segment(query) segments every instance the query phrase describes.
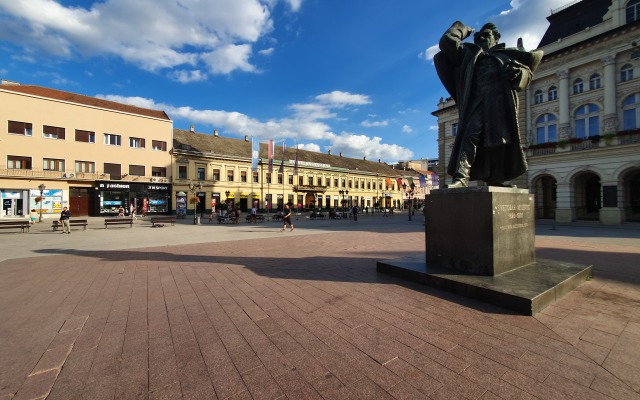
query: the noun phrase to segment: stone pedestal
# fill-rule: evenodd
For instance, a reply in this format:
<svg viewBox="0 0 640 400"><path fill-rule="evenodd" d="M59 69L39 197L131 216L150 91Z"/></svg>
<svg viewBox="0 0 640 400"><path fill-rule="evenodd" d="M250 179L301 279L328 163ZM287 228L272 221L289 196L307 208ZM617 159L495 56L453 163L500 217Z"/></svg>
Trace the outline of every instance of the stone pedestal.
<svg viewBox="0 0 640 400"><path fill-rule="evenodd" d="M484 187L434 190L426 199L426 260L423 256L377 261L377 271L487 302L528 315L536 314L581 284L592 276L592 267L551 260L535 260L535 234L533 196L523 189Z"/></svg>
<svg viewBox="0 0 640 400"><path fill-rule="evenodd" d="M448 268L456 271L480 275L494 276L534 262L535 258L535 230L533 196L525 189L489 187L477 187L461 189L443 189L432 191L426 200L426 242L427 264L434 266Z"/></svg>

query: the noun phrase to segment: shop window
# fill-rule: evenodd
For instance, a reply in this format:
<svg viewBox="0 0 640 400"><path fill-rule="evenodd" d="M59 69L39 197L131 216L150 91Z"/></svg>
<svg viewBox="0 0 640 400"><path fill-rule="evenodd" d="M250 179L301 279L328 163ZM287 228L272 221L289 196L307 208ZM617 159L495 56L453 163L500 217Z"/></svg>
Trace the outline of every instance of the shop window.
<svg viewBox="0 0 640 400"><path fill-rule="evenodd" d="M132 148L145 148L145 139L141 138L130 137L129 140L129 146Z"/></svg>
<svg viewBox="0 0 640 400"><path fill-rule="evenodd" d="M32 157L17 156L9 155L7 157L7 169L19 169L32 170Z"/></svg>
<svg viewBox="0 0 640 400"><path fill-rule="evenodd" d="M105 133L104 136L104 144L107 145L117 146L121 146L121 135L109 134Z"/></svg>
<svg viewBox="0 0 640 400"><path fill-rule="evenodd" d="M145 176L145 166L143 165L129 165L129 173L127 174L134 176Z"/></svg>
<svg viewBox="0 0 640 400"><path fill-rule="evenodd" d="M591 75L589 83L590 89L591 90L599 89L601 86L601 80L600 75L596 73L596 74Z"/></svg>
<svg viewBox="0 0 640 400"><path fill-rule="evenodd" d="M43 126L43 137L47 138L63 140L65 139L65 128L50 126L45 126L47 125Z"/></svg>
<svg viewBox="0 0 640 400"><path fill-rule="evenodd" d="M623 82L628 81L633 79L633 66L630 64L626 64L621 68L620 75L620 80Z"/></svg>
<svg viewBox="0 0 640 400"><path fill-rule="evenodd" d="M576 79L573 83L573 94L579 94L583 92L584 87L583 80L581 79Z"/></svg>
<svg viewBox="0 0 640 400"><path fill-rule="evenodd" d="M28 136L32 136L32 124L30 123L14 121L8 121L8 133L13 134Z"/></svg>
<svg viewBox="0 0 640 400"><path fill-rule="evenodd" d="M218 169L213 169L212 174L212 180L215 181L219 181L220 179L220 170Z"/></svg>
<svg viewBox="0 0 640 400"><path fill-rule="evenodd" d="M93 162L81 161L76 160L75 163L75 172L80 173L95 173L95 163Z"/></svg>
<svg viewBox="0 0 640 400"><path fill-rule="evenodd" d="M75 132L75 141L79 142L94 143L95 143L95 132L76 129Z"/></svg>
<svg viewBox="0 0 640 400"><path fill-rule="evenodd" d="M162 151L166 151L167 149L167 143L164 141L162 141L152 140L152 149L155 150Z"/></svg>
<svg viewBox="0 0 640 400"><path fill-rule="evenodd" d="M155 177L166 177L166 168L162 167L152 167L152 176Z"/></svg>
<svg viewBox="0 0 640 400"><path fill-rule="evenodd" d="M64 172L65 170L65 160L59 159L50 159L47 158L43 159L43 169L49 171L57 171Z"/></svg>
<svg viewBox="0 0 640 400"><path fill-rule="evenodd" d="M188 169L186 165L179 165L178 168L178 178L181 179L187 179L188 171Z"/></svg>

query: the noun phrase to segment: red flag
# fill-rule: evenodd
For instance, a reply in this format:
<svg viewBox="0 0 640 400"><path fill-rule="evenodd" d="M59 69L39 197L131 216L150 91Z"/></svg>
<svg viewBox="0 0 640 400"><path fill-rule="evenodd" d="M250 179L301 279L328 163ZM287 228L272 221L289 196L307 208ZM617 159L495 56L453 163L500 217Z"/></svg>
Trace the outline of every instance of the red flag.
<svg viewBox="0 0 640 400"><path fill-rule="evenodd" d="M273 172L273 166L274 146L274 142L273 140L269 140L268 145L268 157L269 173L272 174Z"/></svg>

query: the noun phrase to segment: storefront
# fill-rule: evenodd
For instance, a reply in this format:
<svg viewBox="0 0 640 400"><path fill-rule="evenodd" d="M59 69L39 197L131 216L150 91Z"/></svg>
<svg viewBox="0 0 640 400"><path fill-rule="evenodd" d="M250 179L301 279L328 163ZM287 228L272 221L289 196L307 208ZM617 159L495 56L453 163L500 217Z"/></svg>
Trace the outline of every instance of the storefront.
<svg viewBox="0 0 640 400"><path fill-rule="evenodd" d="M27 190L21 189L1 189L0 194L2 202L2 211L0 218L23 217L30 214L30 210L34 210L45 217L59 215L63 205L68 205L67 190L55 189L44 189L42 192L42 197L40 197L41 193L39 189L31 189Z"/></svg>
<svg viewBox="0 0 640 400"><path fill-rule="evenodd" d="M155 215L169 214L171 207L171 185L167 184L146 183L142 183L115 181L98 181L96 184L96 204L97 216L119 215L121 207L125 215L131 215L135 210L135 214L143 216L148 214Z"/></svg>

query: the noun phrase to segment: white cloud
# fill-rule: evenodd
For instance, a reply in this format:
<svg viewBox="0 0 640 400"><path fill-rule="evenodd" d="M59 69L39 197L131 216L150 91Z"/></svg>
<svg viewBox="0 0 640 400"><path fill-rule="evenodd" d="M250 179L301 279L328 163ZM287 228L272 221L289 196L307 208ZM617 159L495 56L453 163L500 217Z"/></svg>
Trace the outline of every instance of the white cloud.
<svg viewBox="0 0 640 400"><path fill-rule="evenodd" d="M258 51L259 54L265 56L271 56L274 52L275 50L272 46L271 48L265 49Z"/></svg>
<svg viewBox="0 0 640 400"><path fill-rule="evenodd" d="M511 0L509 9L501 11L498 15L491 16L485 22L491 22L495 23L501 33L501 37L500 42L504 43L509 47L515 47L517 43L517 38L522 38L525 49L529 50L536 49L549 24L546 19L550 14L551 10L561 7L567 4L570 0ZM433 60L433 56L439 51L438 45L433 45L419 55L429 61ZM461 21L468 24L471 22L465 21Z"/></svg>
<svg viewBox="0 0 640 400"><path fill-rule="evenodd" d="M315 97L320 102L324 104L337 107L342 107L350 105L360 105L371 104L371 101L368 96L339 91L332 91L334 92L322 94Z"/></svg>
<svg viewBox="0 0 640 400"><path fill-rule="evenodd" d="M252 72L259 71L250 61L252 54L252 45L273 31L271 11L277 2L266 0L222 0L210 1L188 0L112 0L96 1L85 6L66 6L58 0L13 0L0 2L0 39L21 46L26 54L44 54L67 59L96 56L117 57L146 70L155 71L180 67L185 71L175 74L188 82L205 76L197 71L206 69L215 74L227 74L237 70ZM301 0L288 0L293 12L300 10ZM262 52L266 54L273 50L267 49Z"/></svg>
<svg viewBox="0 0 640 400"><path fill-rule="evenodd" d="M179 70L175 71L172 71L169 75L171 78L179 82L184 83L203 81L207 79L207 75L198 70Z"/></svg>
<svg viewBox="0 0 640 400"><path fill-rule="evenodd" d="M366 120L361 122L361 125L365 127L375 127L388 126L389 123L388 120L378 121L372 121Z"/></svg>
<svg viewBox="0 0 640 400"><path fill-rule="evenodd" d="M150 109L164 110L172 120L182 120L195 125L197 132L208 132L203 126L209 127L209 133L218 128L223 135L236 136L252 135L259 140L276 139L294 139L298 141L300 148L313 151L320 151L321 147L312 141L324 141L330 144L323 147L333 149L335 154L342 152L345 156L357 158L363 157L394 161L400 159L409 159L413 156L413 152L406 148L397 145L382 143L381 137L371 137L361 134L344 132L338 135L333 132L329 124L321 121L335 117L328 104L313 103L292 105L293 116L286 118L260 121L238 112L215 110L197 110L190 107L177 107L169 104L157 103L151 99L100 94L95 97ZM347 94L341 98L363 99L367 96ZM326 96L316 96L326 101ZM338 101L336 107L345 103Z"/></svg>
<svg viewBox="0 0 640 400"><path fill-rule="evenodd" d="M408 125L404 125L402 128L402 132L405 133L412 133L413 131L412 127Z"/></svg>

